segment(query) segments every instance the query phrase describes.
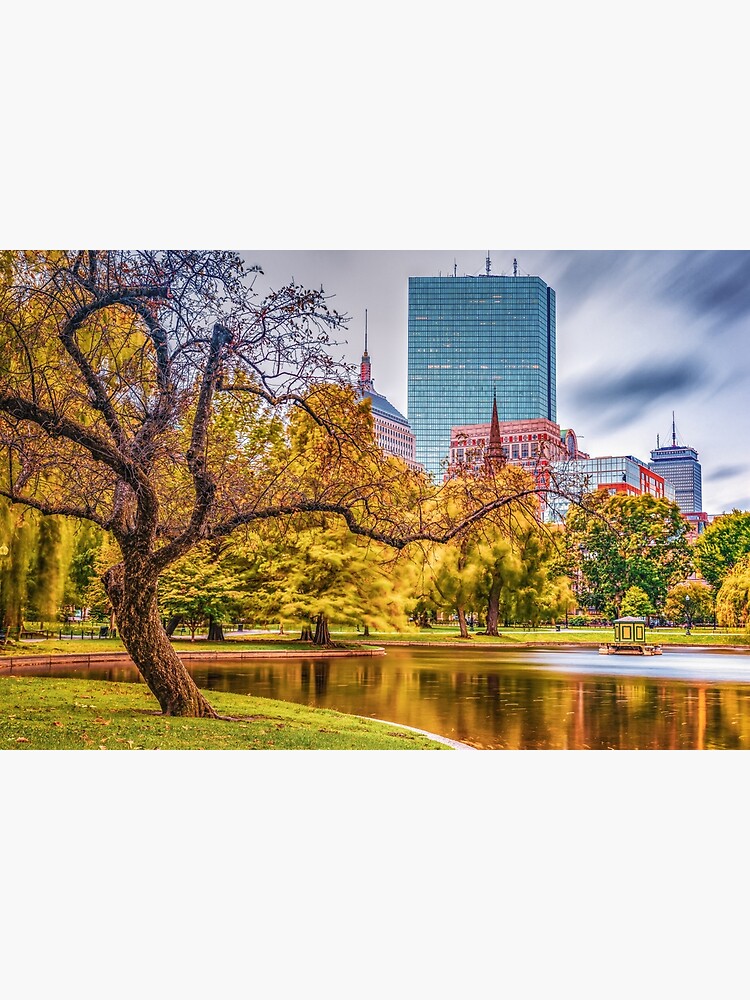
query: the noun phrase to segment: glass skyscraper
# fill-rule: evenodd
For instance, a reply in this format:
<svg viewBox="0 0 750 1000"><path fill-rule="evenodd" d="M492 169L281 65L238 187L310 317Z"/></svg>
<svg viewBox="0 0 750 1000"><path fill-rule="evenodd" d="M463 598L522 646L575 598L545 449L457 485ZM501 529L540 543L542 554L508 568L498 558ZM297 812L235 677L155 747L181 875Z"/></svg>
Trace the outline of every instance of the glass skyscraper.
<svg viewBox="0 0 750 1000"><path fill-rule="evenodd" d="M697 451L693 448L674 443L670 446L658 447L651 451L651 461L648 467L663 477L665 481L674 487L677 503L682 514L702 512L702 476Z"/></svg>
<svg viewBox="0 0 750 1000"><path fill-rule="evenodd" d="M556 356L555 291L537 276L486 276L410 277L408 311L408 416L416 441L416 459L439 480L449 453L451 426L489 421L495 393L500 421L546 418L556 423Z"/></svg>

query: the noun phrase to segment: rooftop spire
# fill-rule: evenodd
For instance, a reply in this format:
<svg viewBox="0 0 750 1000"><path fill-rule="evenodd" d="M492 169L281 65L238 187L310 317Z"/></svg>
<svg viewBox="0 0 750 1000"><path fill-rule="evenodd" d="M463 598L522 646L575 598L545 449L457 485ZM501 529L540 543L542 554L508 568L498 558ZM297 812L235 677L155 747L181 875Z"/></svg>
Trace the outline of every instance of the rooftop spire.
<svg viewBox="0 0 750 1000"><path fill-rule="evenodd" d="M367 309L365 309L365 323L364 346L364 351L361 360L360 375L359 382L361 388L372 390L371 362L368 352L368 336L367 313Z"/></svg>
<svg viewBox="0 0 750 1000"><path fill-rule="evenodd" d="M493 386L493 404L489 439L488 446L485 452L485 464L491 466L502 463L503 459L496 395L496 390Z"/></svg>

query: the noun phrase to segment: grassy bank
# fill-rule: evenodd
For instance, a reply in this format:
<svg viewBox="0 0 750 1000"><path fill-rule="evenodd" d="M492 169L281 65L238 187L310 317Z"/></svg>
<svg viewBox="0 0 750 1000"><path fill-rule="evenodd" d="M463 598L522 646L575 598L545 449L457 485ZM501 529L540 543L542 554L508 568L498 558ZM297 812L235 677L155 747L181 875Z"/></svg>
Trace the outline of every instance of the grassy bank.
<svg viewBox="0 0 750 1000"><path fill-rule="evenodd" d="M223 715L244 717L237 721L167 718L160 715L157 704L144 684L15 676L0 676L0 749L63 750L129 749L204 750L367 750L450 749L445 745L399 727L330 711L279 701L211 691L205 693L214 707Z"/></svg>
<svg viewBox="0 0 750 1000"><path fill-rule="evenodd" d="M332 631L332 637L338 648L355 652L362 647L408 642L425 643L447 643L466 646L529 644L585 644L594 645L613 640L613 629L574 628L557 630L553 627L526 629L513 626L501 629L499 637L488 636L472 631L468 640L461 640L457 626L438 626L426 629L415 629L404 632L373 632L367 637L356 631ZM223 642L209 642L203 637L192 642L181 637L172 641L177 651L219 651L224 653L254 651L258 653L321 651L310 643L276 633L252 637L234 633ZM60 639L56 637L37 641L25 640L0 648L0 656L113 653L126 651L119 639ZM666 646L729 646L750 648L750 635L743 629L694 628L689 636L682 628L654 629L647 630L648 641Z"/></svg>
<svg viewBox="0 0 750 1000"><path fill-rule="evenodd" d="M48 639L11 642L0 648L0 656L45 655L69 654L124 653L126 648L119 639L61 639L56 637ZM252 651L273 653L278 650L308 652L317 648L310 643L292 639L287 636L270 636L251 639L242 639L232 636L221 642L198 638L193 642L188 639L173 639L174 648L179 651L189 652L210 651ZM362 646L362 637L357 641L355 633L349 640L336 638L336 646L343 650L356 650Z"/></svg>
<svg viewBox="0 0 750 1000"><path fill-rule="evenodd" d="M437 626L432 628L400 633L394 632L372 632L367 641L380 645L408 642L431 643L448 643L465 646L528 644L594 644L613 641L613 629L574 628L557 630L553 627L542 627L535 629L526 629L515 627L501 628L498 638L470 632L470 639L461 639L457 626ZM662 629L652 628L646 632L648 642L672 646L738 646L750 648L750 635L743 629L730 629L694 628L688 636L683 629L675 628ZM362 638L361 634L341 631L332 634L336 641L352 642Z"/></svg>

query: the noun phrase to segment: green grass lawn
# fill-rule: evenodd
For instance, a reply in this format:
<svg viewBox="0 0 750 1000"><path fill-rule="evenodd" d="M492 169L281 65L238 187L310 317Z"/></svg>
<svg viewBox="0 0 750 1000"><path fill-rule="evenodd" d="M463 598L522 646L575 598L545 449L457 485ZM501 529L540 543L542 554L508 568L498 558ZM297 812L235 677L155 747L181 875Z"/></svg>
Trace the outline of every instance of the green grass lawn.
<svg viewBox="0 0 750 1000"><path fill-rule="evenodd" d="M520 644L599 644L613 639L613 629L572 628L556 631L554 627L545 626L535 629L525 629L514 626L502 629L499 637L486 636L472 630L469 640L461 640L457 626L437 626L427 629L416 629L406 632L372 632L367 638L360 632L346 630L332 631L332 638L339 648L355 651L363 645L386 645L390 642L448 643L468 646ZM234 634L222 642L209 642L202 637L191 643L189 638L178 637L172 641L177 651L219 651L227 653L238 651L274 652L278 650L308 652L317 649L309 643L300 642L291 631L284 635L272 634L244 638ZM0 656L113 653L126 651L119 639L53 639L34 641L26 640L0 648ZM743 629L694 628L688 637L683 628L647 629L647 641L664 645L703 646L737 646L750 648L750 635Z"/></svg>
<svg viewBox="0 0 750 1000"><path fill-rule="evenodd" d="M49 750L201 750L425 750L443 750L451 747L400 727L331 711L281 701L212 691L205 693L213 706L223 715L244 717L237 721L187 719L161 716L157 703L144 684L0 675L0 749Z"/></svg>
<svg viewBox="0 0 750 1000"><path fill-rule="evenodd" d="M125 652L125 647L119 639L60 639L57 637L43 640L26 640L10 642L0 649L0 656L49 655L80 653L88 654ZM270 635L251 639L241 639L231 636L223 642L214 641L209 642L204 638L198 638L193 642L189 639L180 638L173 640L174 648L179 651L246 651L271 652L280 650L308 652L315 648L308 642L302 642L287 635L278 636ZM337 647L355 650L364 643L362 637L357 638L355 632L350 640L336 639Z"/></svg>
<svg viewBox="0 0 750 1000"><path fill-rule="evenodd" d="M468 646L476 646L496 644L596 644L613 641L613 629L573 628L556 631L554 627L544 626L533 630L516 627L501 628L499 637L486 636L471 631L469 640L461 639L457 626L436 626L432 628L401 633L393 632L383 633L374 631L366 641L360 633L347 631L331 632L334 640L343 642L364 641L385 645L391 642L447 642ZM647 629L646 636L648 642L666 645L704 646L744 646L750 648L750 635L742 629L733 629L693 628L689 637L682 628L656 629Z"/></svg>

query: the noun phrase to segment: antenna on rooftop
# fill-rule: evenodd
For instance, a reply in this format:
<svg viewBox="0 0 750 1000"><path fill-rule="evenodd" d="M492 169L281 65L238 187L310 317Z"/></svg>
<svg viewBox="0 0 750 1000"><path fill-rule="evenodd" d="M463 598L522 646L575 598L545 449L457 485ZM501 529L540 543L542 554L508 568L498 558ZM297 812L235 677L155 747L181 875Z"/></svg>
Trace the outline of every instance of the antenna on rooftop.
<svg viewBox="0 0 750 1000"><path fill-rule="evenodd" d="M660 445L659 435L657 432L657 450L659 449Z"/></svg>
<svg viewBox="0 0 750 1000"><path fill-rule="evenodd" d="M365 343L364 350L366 354L368 350L368 335L367 316L368 312L365 308Z"/></svg>
<svg viewBox="0 0 750 1000"><path fill-rule="evenodd" d="M485 263L486 269L486 275L489 276L491 267L490 251L488 249Z"/></svg>
<svg viewBox="0 0 750 1000"><path fill-rule="evenodd" d="M672 445L676 447L676 432L675 427L674 410L672 416Z"/></svg>
<svg viewBox="0 0 750 1000"><path fill-rule="evenodd" d="M518 263L517 258L514 258L513 263L513 273L514 277L518 277Z"/></svg>
<svg viewBox="0 0 750 1000"><path fill-rule="evenodd" d="M454 266L453 273L454 279L457 275L456 273L457 271L457 265L455 257L454 260Z"/></svg>

